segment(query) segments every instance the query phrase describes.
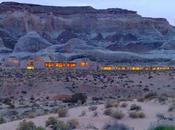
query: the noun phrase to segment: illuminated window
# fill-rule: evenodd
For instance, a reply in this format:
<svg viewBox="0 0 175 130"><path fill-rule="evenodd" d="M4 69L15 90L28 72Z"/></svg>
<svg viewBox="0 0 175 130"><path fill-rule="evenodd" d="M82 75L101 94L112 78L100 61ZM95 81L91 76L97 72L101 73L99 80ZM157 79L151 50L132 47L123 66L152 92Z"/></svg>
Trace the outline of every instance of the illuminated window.
<svg viewBox="0 0 175 130"><path fill-rule="evenodd" d="M84 61L81 61L80 63L80 67L87 67L88 66L88 62Z"/></svg>
<svg viewBox="0 0 175 130"><path fill-rule="evenodd" d="M113 67L112 66L104 66L100 69L109 71L113 70Z"/></svg>
<svg viewBox="0 0 175 130"><path fill-rule="evenodd" d="M34 70L34 66L27 66L27 69L30 70Z"/></svg>

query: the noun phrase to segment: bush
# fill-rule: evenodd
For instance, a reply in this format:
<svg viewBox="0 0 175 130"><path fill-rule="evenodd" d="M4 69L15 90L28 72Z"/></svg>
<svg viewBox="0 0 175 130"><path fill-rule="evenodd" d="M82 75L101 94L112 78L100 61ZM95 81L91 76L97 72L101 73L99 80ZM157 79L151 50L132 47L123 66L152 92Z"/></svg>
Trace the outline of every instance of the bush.
<svg viewBox="0 0 175 130"><path fill-rule="evenodd" d="M18 130L35 130L36 129L36 125L32 122L31 121L29 122L24 121L19 124L19 128L16 129Z"/></svg>
<svg viewBox="0 0 175 130"><path fill-rule="evenodd" d="M143 97L146 99L151 100L157 97L157 93L151 92L147 94Z"/></svg>
<svg viewBox="0 0 175 130"><path fill-rule="evenodd" d="M175 126L165 125L160 125L155 127L154 127L148 130L175 130Z"/></svg>
<svg viewBox="0 0 175 130"><path fill-rule="evenodd" d="M63 108L58 108L60 109L57 109L58 116L61 117L66 117L68 112L67 109Z"/></svg>
<svg viewBox="0 0 175 130"><path fill-rule="evenodd" d="M46 130L44 128L40 127L36 127L36 126L33 122L29 121L29 122L24 121L19 124L19 128L16 129L19 130Z"/></svg>
<svg viewBox="0 0 175 130"><path fill-rule="evenodd" d="M118 102L111 101L107 101L105 105L105 108L118 107Z"/></svg>
<svg viewBox="0 0 175 130"><path fill-rule="evenodd" d="M109 108L104 111L104 115L110 116L112 113L112 109Z"/></svg>
<svg viewBox="0 0 175 130"><path fill-rule="evenodd" d="M76 119L72 119L70 120L66 123L65 123L62 121L60 121L53 117L50 117L46 122L46 127L52 128L52 130L70 130L75 129L79 127L79 123Z"/></svg>
<svg viewBox="0 0 175 130"><path fill-rule="evenodd" d="M112 124L107 124L104 128L104 130L132 130L123 124L114 123Z"/></svg>
<svg viewBox="0 0 175 130"><path fill-rule="evenodd" d="M171 105L170 106L168 110L170 112L175 112L175 103L174 103Z"/></svg>
<svg viewBox="0 0 175 130"><path fill-rule="evenodd" d="M45 130L45 128L41 127L37 127L36 130Z"/></svg>
<svg viewBox="0 0 175 130"><path fill-rule="evenodd" d="M97 117L98 116L98 112L96 110L93 114L93 117Z"/></svg>
<svg viewBox="0 0 175 130"><path fill-rule="evenodd" d="M112 112L111 117L115 118L116 119L122 119L124 117L124 113L123 115L122 111L114 111L116 112Z"/></svg>
<svg viewBox="0 0 175 130"><path fill-rule="evenodd" d="M36 117L36 113L34 112L29 112L28 114L28 118L32 118L31 119Z"/></svg>
<svg viewBox="0 0 175 130"><path fill-rule="evenodd" d="M49 117L47 121L46 122L46 127L53 125L57 123L57 119L54 117Z"/></svg>
<svg viewBox="0 0 175 130"><path fill-rule="evenodd" d="M66 124L62 121L58 121L56 118L52 117L48 118L48 120L46 122L46 127L52 128L52 130L69 130L67 124Z"/></svg>
<svg viewBox="0 0 175 130"><path fill-rule="evenodd" d="M145 116L146 115L142 112L130 112L129 115L129 117L134 118L144 118Z"/></svg>
<svg viewBox="0 0 175 130"><path fill-rule="evenodd" d="M129 105L126 103L122 103L120 107L125 108Z"/></svg>
<svg viewBox="0 0 175 130"><path fill-rule="evenodd" d="M69 128L70 129L74 129L79 128L79 121L76 119L70 119L72 120L68 120L67 124Z"/></svg>
<svg viewBox="0 0 175 130"><path fill-rule="evenodd" d="M130 107L131 112L132 110L136 110L137 111L142 110L141 106L134 104L133 103Z"/></svg>
<svg viewBox="0 0 175 130"><path fill-rule="evenodd" d="M6 123L5 119L2 117L0 117L0 124Z"/></svg>
<svg viewBox="0 0 175 130"><path fill-rule="evenodd" d="M93 111L97 110L97 106L91 106L87 109L89 109L89 111Z"/></svg>
<svg viewBox="0 0 175 130"><path fill-rule="evenodd" d="M86 115L86 112L84 111L82 111L80 115L80 117L82 117Z"/></svg>
<svg viewBox="0 0 175 130"><path fill-rule="evenodd" d="M65 102L76 103L81 102L81 104L84 104L86 102L87 98L87 96L85 94L81 93L77 93L73 95L72 96L71 98L64 101Z"/></svg>

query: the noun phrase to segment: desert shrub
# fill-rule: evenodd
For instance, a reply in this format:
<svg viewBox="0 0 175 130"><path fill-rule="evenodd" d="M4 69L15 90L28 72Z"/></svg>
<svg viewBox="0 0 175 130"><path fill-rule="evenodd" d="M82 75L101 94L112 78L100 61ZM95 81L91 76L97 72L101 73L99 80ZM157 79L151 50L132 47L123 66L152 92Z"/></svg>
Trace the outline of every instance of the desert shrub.
<svg viewBox="0 0 175 130"><path fill-rule="evenodd" d="M141 97L136 100L139 102L144 102L145 99L142 97Z"/></svg>
<svg viewBox="0 0 175 130"><path fill-rule="evenodd" d="M31 112L29 113L28 114L28 118L35 118L36 117L36 113L32 112Z"/></svg>
<svg viewBox="0 0 175 130"><path fill-rule="evenodd" d="M93 117L97 117L98 116L98 112L96 110L93 114Z"/></svg>
<svg viewBox="0 0 175 130"><path fill-rule="evenodd" d="M15 106L12 102L10 98L5 98L7 99L4 99L3 103L9 106L9 108L13 109L14 107L15 109Z"/></svg>
<svg viewBox="0 0 175 130"><path fill-rule="evenodd" d="M140 106L136 104L132 104L130 107L131 112L132 110L136 110L137 111L142 110L141 106Z"/></svg>
<svg viewBox="0 0 175 130"><path fill-rule="evenodd" d="M79 121L76 119L70 119L72 120L68 120L67 124L69 128L70 129L74 129L79 128L80 124L79 126Z"/></svg>
<svg viewBox="0 0 175 130"><path fill-rule="evenodd" d="M156 126L148 130L175 130L175 126L167 125L159 125L157 126Z"/></svg>
<svg viewBox="0 0 175 130"><path fill-rule="evenodd" d="M36 130L45 130L45 128L41 127L37 127Z"/></svg>
<svg viewBox="0 0 175 130"><path fill-rule="evenodd" d="M24 121L19 124L19 128L16 129L18 130L35 130L36 129L36 125L32 122L28 122Z"/></svg>
<svg viewBox="0 0 175 130"><path fill-rule="evenodd" d="M19 130L46 130L44 128L40 127L36 127L36 126L33 122L29 121L29 122L24 121L19 124L19 128L16 129Z"/></svg>
<svg viewBox="0 0 175 130"><path fill-rule="evenodd" d="M151 92L147 94L143 97L148 100L149 100L153 99L157 97L157 93Z"/></svg>
<svg viewBox="0 0 175 130"><path fill-rule="evenodd" d="M145 116L146 115L142 112L130 112L129 115L129 117L134 118L144 118Z"/></svg>
<svg viewBox="0 0 175 130"><path fill-rule="evenodd" d="M55 118L53 117L52 117L48 118L48 120L46 122L46 127L48 127L52 129L53 130L69 130L68 127L69 126L62 121L59 121Z"/></svg>
<svg viewBox="0 0 175 130"><path fill-rule="evenodd" d="M89 111L93 111L97 110L97 106L91 106L87 109L89 109Z"/></svg>
<svg viewBox="0 0 175 130"><path fill-rule="evenodd" d="M66 117L68 112L68 110L64 108L61 108L57 109L58 116L61 117Z"/></svg>
<svg viewBox="0 0 175 130"><path fill-rule="evenodd" d="M64 102L77 103L81 102L83 104L86 102L87 98L87 96L85 94L81 93L77 93L73 95L72 95L70 99L65 100Z"/></svg>
<svg viewBox="0 0 175 130"><path fill-rule="evenodd" d="M119 103L115 101L107 101L105 105L105 108L118 107Z"/></svg>
<svg viewBox="0 0 175 130"><path fill-rule="evenodd" d="M2 117L0 117L0 124L6 123L5 119Z"/></svg>
<svg viewBox="0 0 175 130"><path fill-rule="evenodd" d="M122 119L124 117L124 113L121 112L123 111L117 111L119 110L112 112L111 117L115 118L116 119Z"/></svg>
<svg viewBox="0 0 175 130"><path fill-rule="evenodd" d="M109 108L104 111L104 115L110 116L112 113L112 109Z"/></svg>
<svg viewBox="0 0 175 130"><path fill-rule="evenodd" d="M162 95L158 96L158 101L161 103L165 103L168 99L168 95L164 93L165 94L160 94Z"/></svg>
<svg viewBox="0 0 175 130"><path fill-rule="evenodd" d="M120 107L125 108L129 105L126 103L122 103L120 106Z"/></svg>
<svg viewBox="0 0 175 130"><path fill-rule="evenodd" d="M49 117L47 121L46 122L46 127L51 126L49 125L53 125L57 123L57 119L54 117Z"/></svg>
<svg viewBox="0 0 175 130"><path fill-rule="evenodd" d="M115 123L114 123L112 124L107 124L104 128L104 130L132 130L123 124Z"/></svg>
<svg viewBox="0 0 175 130"><path fill-rule="evenodd" d="M80 115L80 117L82 117L86 115L86 112L84 111L82 111Z"/></svg>
<svg viewBox="0 0 175 130"><path fill-rule="evenodd" d="M175 112L175 103L174 103L171 105L170 106L168 110L170 112Z"/></svg>
<svg viewBox="0 0 175 130"><path fill-rule="evenodd" d="M100 130L94 126L95 125L89 124L86 126L86 129L96 130Z"/></svg>

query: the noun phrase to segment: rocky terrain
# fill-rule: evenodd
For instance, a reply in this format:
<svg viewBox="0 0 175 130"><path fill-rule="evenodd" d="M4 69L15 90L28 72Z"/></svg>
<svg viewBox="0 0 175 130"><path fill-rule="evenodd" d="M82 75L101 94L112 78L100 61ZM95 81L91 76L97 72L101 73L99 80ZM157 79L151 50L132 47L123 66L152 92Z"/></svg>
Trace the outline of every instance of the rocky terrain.
<svg viewBox="0 0 175 130"><path fill-rule="evenodd" d="M0 4L0 130L156 130L157 125L163 125L163 127L170 127L174 130L175 118L175 71L103 71L98 69L97 65L114 64L118 65L121 64L126 66L127 64L142 65L174 65L175 61L175 27L169 24L167 20L163 18L149 18L140 16L137 12L128 10L115 8L109 9L95 9L92 7L59 7L17 3L13 2L4 2ZM14 64L23 63L29 59L35 59L37 55L43 61L81 61L81 59L87 60L92 65L87 69L48 69L36 68L32 70L16 67L11 67L5 62L9 61ZM97 69L88 69L93 67Z"/></svg>
<svg viewBox="0 0 175 130"><path fill-rule="evenodd" d="M138 15L137 12L123 9L95 9L92 7L64 7L44 6L28 4L24 4L11 2L4 2L0 4L0 47L1 59L6 58L10 56L14 56L21 60L31 57L34 55L39 55L47 58L50 54L55 55L50 59L52 60L61 55L65 59L70 60L74 60L82 58L87 58L92 61L100 63L151 63L170 64L174 64L175 32L175 28L169 24L167 20L163 18L149 18Z"/></svg>
<svg viewBox="0 0 175 130"><path fill-rule="evenodd" d="M93 104L99 104L104 103L109 100L122 101L126 101L136 99L144 101L155 99L162 104L166 103L171 104L175 97L175 88L174 86L175 82L174 78L175 72L171 71L163 72L111 72L89 71L63 71L55 70L51 71L45 70L36 70L32 71L28 70L7 69L3 70L2 68L0 75L0 113L3 118L7 121L12 121L26 118L35 116L39 116L54 112L56 108L61 107L66 107L66 106L71 108L76 106L76 104L80 106L83 105L76 102L72 102L68 100L72 95L81 93L87 96L87 102L85 103L87 106ZM84 98L81 96L77 96L82 100Z"/></svg>

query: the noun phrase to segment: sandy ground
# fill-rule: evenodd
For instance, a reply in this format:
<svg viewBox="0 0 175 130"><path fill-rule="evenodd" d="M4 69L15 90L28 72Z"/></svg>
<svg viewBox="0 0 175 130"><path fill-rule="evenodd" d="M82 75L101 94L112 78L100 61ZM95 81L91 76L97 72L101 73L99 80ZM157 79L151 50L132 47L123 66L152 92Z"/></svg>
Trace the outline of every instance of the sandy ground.
<svg viewBox="0 0 175 130"><path fill-rule="evenodd" d="M122 120L118 120L119 123L121 123L125 124L130 127L134 128L134 130L146 130L150 127L151 123L153 123L157 122L157 119L156 114L159 113L163 113L168 115L170 114L174 114L175 117L175 113L168 113L168 109L169 105L168 104L164 105L157 103L153 102L147 102L143 103L135 101L131 101L133 102L125 102L129 105L125 108L118 107L113 109L116 109L121 110L125 115L125 116ZM106 124L113 121L117 121L117 120L103 114L103 113L105 109L104 105L97 105L97 107L98 107L96 111L98 114L98 116L97 117L93 117L93 113L95 112L89 110L87 106L78 107L69 109L68 116L69 117L63 118L59 118L59 120L61 120L65 121L69 119L78 119L80 124L80 128L83 130L85 130L88 125L92 125L101 130L104 126ZM131 104L132 104L135 103L142 106L142 111L145 113L146 117L142 119L133 119L129 117L128 112ZM37 117L32 119L25 119L28 121L32 121L38 126L43 126L44 128L46 120L50 117L58 117L57 114L49 114L49 115ZM11 122L4 124L0 125L0 130L16 130L16 129L21 121L21 120L17 121ZM80 114L83 112L81 111L85 111L86 113L86 115L82 117L80 117ZM89 129L87 129L87 130L91 130Z"/></svg>

